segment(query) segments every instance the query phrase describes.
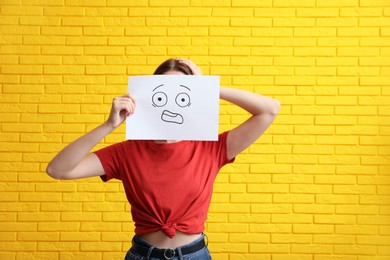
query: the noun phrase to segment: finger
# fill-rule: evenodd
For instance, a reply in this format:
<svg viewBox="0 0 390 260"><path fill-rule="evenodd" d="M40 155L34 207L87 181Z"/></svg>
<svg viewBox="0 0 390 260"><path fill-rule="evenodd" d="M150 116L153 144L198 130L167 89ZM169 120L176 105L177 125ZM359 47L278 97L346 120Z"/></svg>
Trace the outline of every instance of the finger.
<svg viewBox="0 0 390 260"><path fill-rule="evenodd" d="M189 67L193 74L194 75L201 75L202 73L200 67L196 65L193 61L186 59L178 59L180 63L182 63Z"/></svg>

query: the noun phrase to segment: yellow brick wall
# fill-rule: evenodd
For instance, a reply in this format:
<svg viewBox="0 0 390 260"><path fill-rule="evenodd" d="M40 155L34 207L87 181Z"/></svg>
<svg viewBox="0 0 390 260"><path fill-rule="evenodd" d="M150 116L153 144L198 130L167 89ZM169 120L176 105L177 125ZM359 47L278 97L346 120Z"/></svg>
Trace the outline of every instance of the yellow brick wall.
<svg viewBox="0 0 390 260"><path fill-rule="evenodd" d="M217 179L207 227L214 259L317 259L390 259L390 1L386 0L78 0L0 0L0 91L0 191L0 259L122 259L134 232L128 207L120 182L103 183L97 178L73 181L54 181L45 174L46 163L65 145L106 120L112 97L126 93L128 75L151 74L156 66L168 57L188 57L199 63L205 74L220 74L222 84L275 97L283 103L280 115L264 136L236 159L236 163L223 169ZM242 110L223 102L221 103L220 131L231 128L247 117ZM98 148L124 139L124 126L101 142Z"/></svg>

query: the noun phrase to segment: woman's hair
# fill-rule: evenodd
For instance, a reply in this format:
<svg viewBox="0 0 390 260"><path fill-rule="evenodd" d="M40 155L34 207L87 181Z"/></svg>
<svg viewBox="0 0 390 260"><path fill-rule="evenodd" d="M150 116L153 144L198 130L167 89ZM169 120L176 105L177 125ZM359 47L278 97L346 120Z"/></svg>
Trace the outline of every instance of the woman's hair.
<svg viewBox="0 0 390 260"><path fill-rule="evenodd" d="M161 75L169 71L178 71L183 73L186 75L193 75L193 73L189 67L178 59L168 59L158 66L159 67L155 70L154 75Z"/></svg>

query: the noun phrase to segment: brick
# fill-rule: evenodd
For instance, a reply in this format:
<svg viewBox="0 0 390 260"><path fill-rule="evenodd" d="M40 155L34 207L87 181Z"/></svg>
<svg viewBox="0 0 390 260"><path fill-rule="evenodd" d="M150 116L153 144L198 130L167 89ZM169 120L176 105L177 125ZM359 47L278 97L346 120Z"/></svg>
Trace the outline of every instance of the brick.
<svg viewBox="0 0 390 260"><path fill-rule="evenodd" d="M54 65L54 64L58 65L62 62L61 61L60 57L50 56L45 56L47 57L42 56L32 55L24 55L20 57L20 64L33 64L39 65L37 64L43 65L47 64Z"/></svg>
<svg viewBox="0 0 390 260"><path fill-rule="evenodd" d="M1 33L5 35L23 35L21 36L30 35L39 35L40 33L40 26L24 26L18 25L20 26L9 25L5 25L7 26L2 26L2 28L0 30Z"/></svg>
<svg viewBox="0 0 390 260"><path fill-rule="evenodd" d="M240 28L221 27L211 27L209 30L208 34L211 36L232 36L236 37L241 36L247 37L246 36L250 35L251 31L251 29L249 28L244 28L238 27Z"/></svg>
<svg viewBox="0 0 390 260"><path fill-rule="evenodd" d="M80 75L84 74L85 69L84 66L66 65L58 66L54 65L54 66L49 65L45 65L44 67L43 74L60 74L58 75L69 74Z"/></svg>
<svg viewBox="0 0 390 260"><path fill-rule="evenodd" d="M320 8L300 8L296 9L296 16L299 17L335 17L339 16L339 12L338 8L329 7L331 8L326 7L322 7Z"/></svg>
<svg viewBox="0 0 390 260"><path fill-rule="evenodd" d="M67 26L102 26L103 24L103 19L99 17L63 17L62 20L62 25Z"/></svg>
<svg viewBox="0 0 390 260"><path fill-rule="evenodd" d="M335 245L334 252L338 254L355 255L375 255L377 251L375 246L365 246L347 245Z"/></svg>
<svg viewBox="0 0 390 260"><path fill-rule="evenodd" d="M293 232L295 233L302 234L329 234L333 233L333 225L321 224L294 224L293 228Z"/></svg>
<svg viewBox="0 0 390 260"><path fill-rule="evenodd" d="M21 241L53 241L58 240L59 234L58 232L18 232L18 240Z"/></svg>
<svg viewBox="0 0 390 260"><path fill-rule="evenodd" d="M229 26L230 22L230 19L223 17L211 17L213 18L207 17L190 17L188 21L188 25L191 26Z"/></svg>
<svg viewBox="0 0 390 260"><path fill-rule="evenodd" d="M26 93L30 93L28 94L36 93L43 94L44 92L44 86L40 86L34 85L36 86L20 84L16 85L12 85L4 84L3 87L3 93L19 93L17 94ZM3 112L5 112L4 110Z"/></svg>
<svg viewBox="0 0 390 260"><path fill-rule="evenodd" d="M81 211L81 208L82 204L77 202L59 202L54 203L50 202L45 202L47 203L42 203L41 210L41 211L56 212L60 211L71 212L76 212Z"/></svg>
<svg viewBox="0 0 390 260"><path fill-rule="evenodd" d="M368 77L361 77L360 80L360 84L363 86L379 86L388 85L390 81L390 77L385 77L377 76L376 78Z"/></svg>
<svg viewBox="0 0 390 260"><path fill-rule="evenodd" d="M335 215L322 215L316 214L318 215L314 216L314 223L323 224L355 224L356 222L356 216L348 215L343 215L339 214Z"/></svg>
<svg viewBox="0 0 390 260"><path fill-rule="evenodd" d="M356 117L354 116L317 116L315 119L315 124L322 125L355 125L357 121ZM325 100L322 102L331 103L327 101ZM339 101L339 102L343 102L340 98ZM352 102L352 99L349 101Z"/></svg>
<svg viewBox="0 0 390 260"><path fill-rule="evenodd" d="M177 17L177 16L182 17L180 16L189 17L194 17L192 16L201 17L207 17L211 15L211 10L213 9L206 7L193 7L189 8L183 7L184 8L178 7L172 7L170 11L170 16Z"/></svg>
<svg viewBox="0 0 390 260"><path fill-rule="evenodd" d="M0 251L4 252L5 251L11 252L13 251L17 252L24 251L34 251L36 248L36 243L34 242L2 242L0 246Z"/></svg>
<svg viewBox="0 0 390 260"><path fill-rule="evenodd" d="M127 241L128 239L128 233L126 232L120 232L122 233L114 232L103 232L102 235L101 239L103 242L107 241L116 242L120 242Z"/></svg>
<svg viewBox="0 0 390 260"><path fill-rule="evenodd" d="M302 76L298 77L294 76L275 76L275 85L302 85L306 86L315 85L316 79L314 76ZM315 102L311 102L309 103L313 103ZM291 99L291 98L292 97L288 98Z"/></svg>
<svg viewBox="0 0 390 260"><path fill-rule="evenodd" d="M316 164L317 162L317 156L309 155L292 155L294 156L288 155L277 155L276 158L276 163L282 163L280 164L287 163L297 163L312 164Z"/></svg>
<svg viewBox="0 0 390 260"><path fill-rule="evenodd" d="M342 158L340 158L336 156L319 156L318 164L334 164L343 165L358 164L360 160L358 159L361 159L357 156L345 156Z"/></svg>
<svg viewBox="0 0 390 260"><path fill-rule="evenodd" d="M210 212L217 213L225 213L223 212L230 213L248 213L250 210L250 205L248 204L224 204L220 203L222 204L215 204L210 206Z"/></svg>
<svg viewBox="0 0 390 260"><path fill-rule="evenodd" d="M16 115L11 113L2 113L2 117L1 122L14 123L19 122L20 118L20 115ZM10 139L9 141L11 141Z"/></svg>
<svg viewBox="0 0 390 260"><path fill-rule="evenodd" d="M59 33L60 32L60 35L67 36L82 35L82 28L74 27L61 26L61 28L60 30L56 27L50 26L41 26L41 34L44 35L56 35L56 37Z"/></svg>
<svg viewBox="0 0 390 260"><path fill-rule="evenodd" d="M355 47L360 45L359 42L359 38L343 37L320 37L322 38L318 38L318 46L333 46L335 47L340 46L344 46Z"/></svg>
<svg viewBox="0 0 390 260"><path fill-rule="evenodd" d="M65 251L69 252L70 251L75 251L79 250L79 242L52 242L54 241L46 242L47 241L38 243L37 249L40 251L50 251L61 252Z"/></svg>
<svg viewBox="0 0 390 260"><path fill-rule="evenodd" d="M378 173L378 169L377 166L364 165L354 166L350 166L347 165L343 166L338 166L336 172L339 174L349 174L358 176L361 175L374 175Z"/></svg>
<svg viewBox="0 0 390 260"><path fill-rule="evenodd" d="M43 8L40 6L18 6L4 5L6 6L2 6L1 11L2 14L5 15L42 15L43 13Z"/></svg>
<svg viewBox="0 0 390 260"><path fill-rule="evenodd" d="M281 244L250 244L250 252L265 253L287 253L290 251L290 247L289 245Z"/></svg>
<svg viewBox="0 0 390 260"><path fill-rule="evenodd" d="M104 66L98 65L100 66L87 66L85 72L85 74L90 75L104 75L126 74L126 67L124 66Z"/></svg>
<svg viewBox="0 0 390 260"><path fill-rule="evenodd" d="M346 76L355 76L360 75L371 76L380 74L379 69L380 68L370 67L361 67L357 68L351 67L340 67L342 68L337 68L337 75ZM352 94L360 90L363 90L368 87L360 87L360 85L357 89L355 85L355 87L339 87L341 96L346 94L345 88L351 91L350 93ZM374 89L376 88L369 88L372 89L372 92L367 92L364 94L371 95L375 95L378 91Z"/></svg>
<svg viewBox="0 0 390 260"><path fill-rule="evenodd" d="M268 27L272 25L272 20L267 18L231 18L230 20L230 24L231 26L254 27Z"/></svg>
<svg viewBox="0 0 390 260"><path fill-rule="evenodd" d="M2 68L2 73L7 74L42 74L42 66L36 65L3 65Z"/></svg>
<svg viewBox="0 0 390 260"><path fill-rule="evenodd" d="M251 73L251 69L250 67L232 66L221 67L219 66L213 66L215 67L211 68L211 74L220 75L247 75Z"/></svg>
<svg viewBox="0 0 390 260"><path fill-rule="evenodd" d="M236 175L231 175L230 178L230 182L233 183L267 183L271 181L271 177L270 175L258 174L240 174Z"/></svg>
<svg viewBox="0 0 390 260"><path fill-rule="evenodd" d="M208 28L200 27L189 27L185 28L175 27L168 27L167 30L167 35L170 36L177 36L177 37L181 36L181 37L190 35L193 36L205 36L209 35L209 31Z"/></svg>
<svg viewBox="0 0 390 260"><path fill-rule="evenodd" d="M336 133L339 134L359 135L374 135L378 134L378 128L373 126L359 126L352 128L347 127L343 126L339 126L337 127L336 128ZM372 112L372 115L376 115L376 110L374 114L374 112ZM368 112L363 112L366 113Z"/></svg>
<svg viewBox="0 0 390 260"><path fill-rule="evenodd" d="M308 194L327 194L332 193L332 186L330 185L323 185L315 184L311 185L307 184L291 184L290 187L290 191L291 193Z"/></svg>
<svg viewBox="0 0 390 260"><path fill-rule="evenodd" d="M261 194L263 195L255 194L243 194L245 195L237 194L232 194L231 197L230 201L234 203L249 203L247 202L254 203L268 203L272 201L272 196L268 194L267 195Z"/></svg>
<svg viewBox="0 0 390 260"><path fill-rule="evenodd" d="M318 194L320 195L316 195L316 202L322 204L356 204L358 200L358 199L357 195L353 195L344 194L346 195L327 194Z"/></svg>
<svg viewBox="0 0 390 260"><path fill-rule="evenodd" d="M84 93L85 91L83 84L89 85L100 86L98 85L105 83L104 76L89 75L85 75L81 77L80 76L80 75L76 76L72 75L64 75L63 78L64 84L69 84L66 89L58 89L58 86L50 86L50 91L54 91L52 89L56 90L57 91L62 91L66 93ZM103 86L107 89L105 85Z"/></svg>
<svg viewBox="0 0 390 260"><path fill-rule="evenodd" d="M259 243L263 243L270 242L270 236L267 234L244 234L234 233L229 236L229 241L237 243L249 243L253 241L255 241Z"/></svg>
<svg viewBox="0 0 390 260"><path fill-rule="evenodd" d="M296 253L305 253L324 254L328 254L333 252L333 248L332 246L320 245L311 246L313 245L307 245L293 244L291 248L291 252Z"/></svg>
<svg viewBox="0 0 390 260"><path fill-rule="evenodd" d="M336 206L336 213L338 214L342 214L361 215L363 214L368 215L377 215L379 212L379 207L375 205L367 205L369 206L363 205L344 205L342 206Z"/></svg>
<svg viewBox="0 0 390 260"><path fill-rule="evenodd" d="M78 113L79 111L79 106L59 105L55 105L49 104L51 105L46 104L42 104L38 106L40 114L41 113Z"/></svg>
<svg viewBox="0 0 390 260"><path fill-rule="evenodd" d="M96 242L100 241L100 233L98 232L61 232L59 240L62 241L81 241L79 242L86 241L96 241Z"/></svg>
<svg viewBox="0 0 390 260"><path fill-rule="evenodd" d="M236 184L230 183L232 184L225 184L227 183L222 184L216 183L214 186L214 192L226 192L226 190L229 190L230 193L241 193L246 191L246 185L239 183L241 184Z"/></svg>
<svg viewBox="0 0 390 260"><path fill-rule="evenodd" d="M297 213L312 214L331 214L335 212L335 206L331 205L324 205L312 204L314 205L306 204L295 204L293 207L293 211Z"/></svg>
<svg viewBox="0 0 390 260"><path fill-rule="evenodd" d="M258 1L255 3L253 1L247 0L240 1L238 0L233 0L232 5L234 7L246 7L250 6L251 7L259 7L272 6L272 1L268 0L264 0Z"/></svg>
<svg viewBox="0 0 390 260"><path fill-rule="evenodd" d="M250 213L252 214L229 214L229 218L228 219L230 223L269 223L270 221L270 215L268 214L254 214Z"/></svg>
<svg viewBox="0 0 390 260"><path fill-rule="evenodd" d="M86 9L86 16L91 16L95 17L95 16L114 17L122 17L127 16L128 12L128 8L114 7L97 7L95 8L90 8Z"/></svg>
<svg viewBox="0 0 390 260"><path fill-rule="evenodd" d="M356 58L352 58L348 57L347 58L343 57L339 57L335 58L331 57L321 57L316 59L316 65L321 66L349 66L356 65L358 64L358 60Z"/></svg>
<svg viewBox="0 0 390 260"><path fill-rule="evenodd" d="M356 182L356 178L355 176L343 175L317 175L319 176L315 176L315 183L322 184L355 184Z"/></svg>
<svg viewBox="0 0 390 260"><path fill-rule="evenodd" d="M295 130L294 133L296 134L319 135L334 134L336 129L335 127L331 126L296 126L294 130Z"/></svg>
<svg viewBox="0 0 390 260"><path fill-rule="evenodd" d="M61 201L61 195L60 193L56 194L48 193L24 193L20 194L20 201L24 202L24 201L28 202L41 201L50 202L57 201Z"/></svg>
<svg viewBox="0 0 390 260"><path fill-rule="evenodd" d="M212 16L215 17L252 17L253 15L253 9L251 8L247 8L243 7L238 9L221 7L213 7L212 10ZM202 3L205 3L203 0ZM226 3L226 1L223 2Z"/></svg>
<svg viewBox="0 0 390 260"><path fill-rule="evenodd" d="M75 7L64 7L48 6L43 8L43 14L46 16L83 16L84 14L83 10L79 8Z"/></svg>
<svg viewBox="0 0 390 260"><path fill-rule="evenodd" d="M377 147L372 146L370 147L365 146L363 147L347 147L339 146L341 147L336 147L336 154L357 154L376 154L377 152Z"/></svg>
<svg viewBox="0 0 390 260"><path fill-rule="evenodd" d="M208 51L209 52L208 48L200 46L196 47L189 47L177 46L167 47L167 53L171 56L177 56L189 54L198 55L207 55Z"/></svg>
<svg viewBox="0 0 390 260"><path fill-rule="evenodd" d="M273 214L271 218L271 222L274 223L295 223L293 224L300 223L311 223L313 220L313 218L311 214L299 214L293 213L295 214Z"/></svg>
<svg viewBox="0 0 390 260"><path fill-rule="evenodd" d="M251 53L254 55L259 55L262 53L261 50L264 50L264 47L257 47L260 46L273 46L274 44L274 40L267 37L240 37L234 39L234 45L237 46L253 46L252 50L251 48ZM271 53L267 53L266 57L267 56L273 55ZM277 56L278 55L282 55L283 54L278 52ZM267 48L270 49L271 47ZM280 50L280 49L281 48L277 49Z"/></svg>
<svg viewBox="0 0 390 260"><path fill-rule="evenodd" d="M34 152L38 151L38 144L33 144L23 143L19 141L19 142L12 143L12 145L2 145L0 148L0 152ZM7 141L12 141L13 135L11 135L1 134L7 137Z"/></svg>
<svg viewBox="0 0 390 260"><path fill-rule="evenodd" d="M82 47L68 46L43 46L42 49L42 54L45 55L76 55L74 54L82 55L83 53L83 49Z"/></svg>
<svg viewBox="0 0 390 260"><path fill-rule="evenodd" d="M4 222L0 224L0 225L2 232L7 232L11 231L16 232L14 231L20 232L35 231L37 230L37 226L36 223L26 222L18 222L17 225L10 225L9 223L5 222ZM1 244L4 246L4 245L2 242ZM1 251L3 251L2 249Z"/></svg>
<svg viewBox="0 0 390 260"><path fill-rule="evenodd" d="M273 202L276 203L313 203L314 201L314 196L310 194L274 194L273 197Z"/></svg>
<svg viewBox="0 0 390 260"><path fill-rule="evenodd" d="M89 48L85 49L84 54L89 55L123 55L125 51L126 50L122 47L118 46L92 46ZM76 47L71 47L74 48Z"/></svg>
<svg viewBox="0 0 390 260"><path fill-rule="evenodd" d="M370 225L373 223L377 224L378 225L387 225L388 223L388 217L386 216L372 216L360 215L358 216L357 217L357 224L364 225Z"/></svg>
<svg viewBox="0 0 390 260"><path fill-rule="evenodd" d="M273 142L277 144L310 144L314 143L314 137L309 137L309 139L306 135L306 137L300 136L275 136Z"/></svg>
<svg viewBox="0 0 390 260"><path fill-rule="evenodd" d="M5 132L15 132L34 133L41 133L42 131L42 125L40 124L30 124L12 123L3 123L1 129Z"/></svg>
<svg viewBox="0 0 390 260"><path fill-rule="evenodd" d="M353 236L345 235L314 235L313 242L320 244L345 244L343 245L349 244L353 244L355 243L355 239Z"/></svg>
<svg viewBox="0 0 390 260"><path fill-rule="evenodd" d="M76 36L72 37L67 37L66 40L66 45L73 46L93 46L106 45L107 43L107 38L103 37L87 36L80 37Z"/></svg>
<svg viewBox="0 0 390 260"><path fill-rule="evenodd" d="M361 42L361 46L370 46L385 47L389 46L390 39L389 41L388 37L365 37L367 38L362 38Z"/></svg>

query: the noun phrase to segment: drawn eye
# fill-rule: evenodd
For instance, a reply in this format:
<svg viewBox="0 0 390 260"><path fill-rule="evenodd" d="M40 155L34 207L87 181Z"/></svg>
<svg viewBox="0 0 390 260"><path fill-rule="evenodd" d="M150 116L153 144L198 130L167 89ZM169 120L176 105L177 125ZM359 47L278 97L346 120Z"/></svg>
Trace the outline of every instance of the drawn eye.
<svg viewBox="0 0 390 260"><path fill-rule="evenodd" d="M166 105L167 101L167 95L163 92L158 92L156 93L152 96L152 98L153 106L157 107L161 107L165 105Z"/></svg>
<svg viewBox="0 0 390 260"><path fill-rule="evenodd" d="M178 106L183 107L185 107L190 106L191 102L190 104L190 96L188 94L184 93L179 93L176 98L175 100Z"/></svg>

